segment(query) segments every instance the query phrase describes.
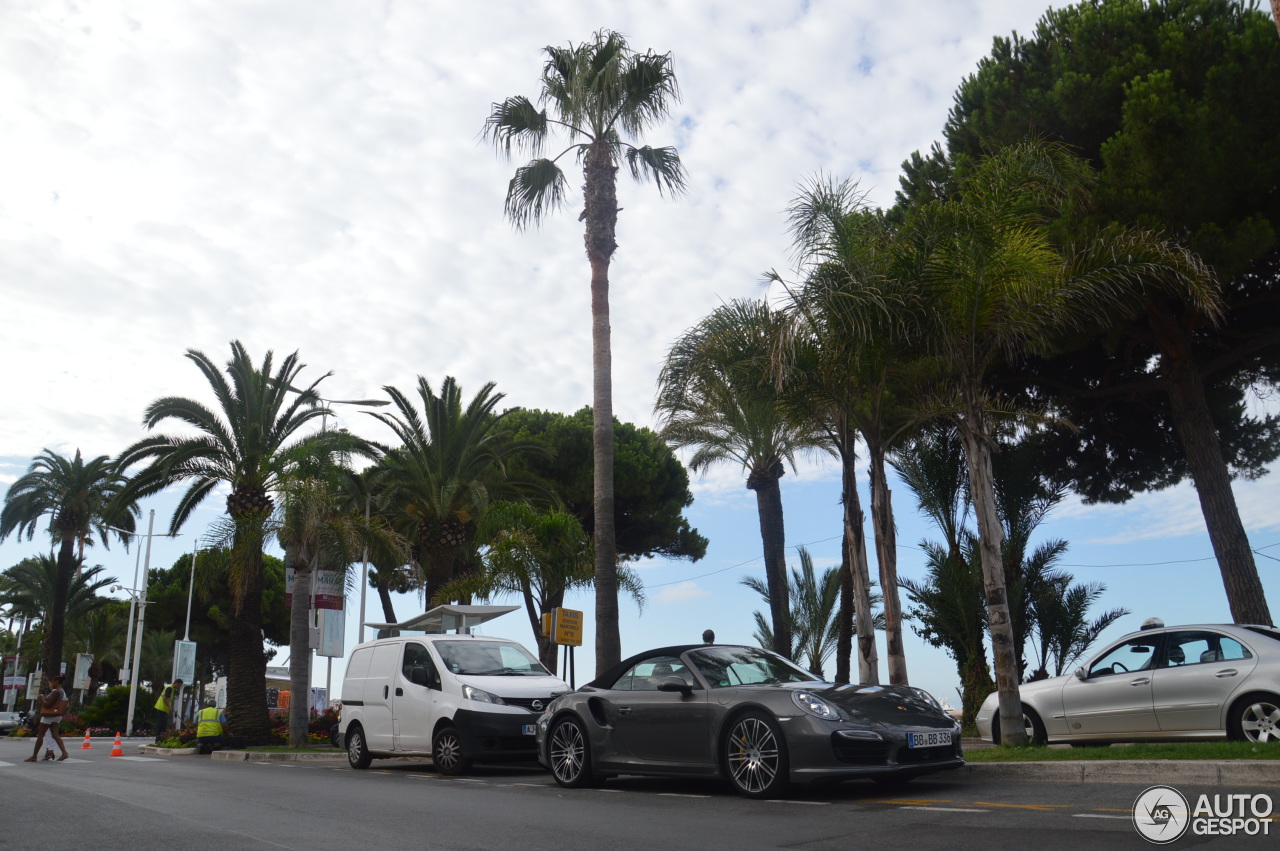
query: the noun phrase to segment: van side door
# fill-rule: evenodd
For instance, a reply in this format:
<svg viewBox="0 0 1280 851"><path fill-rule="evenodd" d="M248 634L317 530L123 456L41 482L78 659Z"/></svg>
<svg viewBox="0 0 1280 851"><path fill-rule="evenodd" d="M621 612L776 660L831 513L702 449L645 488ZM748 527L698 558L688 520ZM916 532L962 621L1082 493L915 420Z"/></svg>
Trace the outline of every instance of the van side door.
<svg viewBox="0 0 1280 851"><path fill-rule="evenodd" d="M394 681L399 675L398 668L400 660L401 641L375 644L365 685L364 710L364 725L368 739L369 749L374 752L391 752L394 748L394 717L393 713L394 697L392 693Z"/></svg>
<svg viewBox="0 0 1280 851"><path fill-rule="evenodd" d="M395 688L396 750L402 752L430 753L432 733L441 694L441 682L438 670L425 645L415 641L408 641L404 645Z"/></svg>

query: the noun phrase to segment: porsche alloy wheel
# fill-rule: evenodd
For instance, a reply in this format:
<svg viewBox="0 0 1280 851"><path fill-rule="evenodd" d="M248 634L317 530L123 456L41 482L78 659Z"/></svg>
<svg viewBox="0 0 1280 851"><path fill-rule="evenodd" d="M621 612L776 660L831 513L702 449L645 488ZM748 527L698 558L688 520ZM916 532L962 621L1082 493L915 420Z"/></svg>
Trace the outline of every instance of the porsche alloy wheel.
<svg viewBox="0 0 1280 851"><path fill-rule="evenodd" d="M548 747L548 756L553 775L558 784L567 788L580 788L594 785L594 775L590 765L590 747L582 723L576 718L570 716L557 721L551 731Z"/></svg>
<svg viewBox="0 0 1280 851"><path fill-rule="evenodd" d="M744 796L754 798L769 798L782 794L789 785L787 755L781 731L771 717L759 712L749 712L734 720L723 746L723 758L726 774L736 790Z"/></svg>

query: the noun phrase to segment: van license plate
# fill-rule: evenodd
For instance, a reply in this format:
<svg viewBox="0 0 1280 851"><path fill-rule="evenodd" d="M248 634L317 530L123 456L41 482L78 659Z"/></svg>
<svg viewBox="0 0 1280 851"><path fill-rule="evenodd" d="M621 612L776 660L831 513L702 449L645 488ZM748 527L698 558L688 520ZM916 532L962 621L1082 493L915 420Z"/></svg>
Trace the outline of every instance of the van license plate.
<svg viewBox="0 0 1280 851"><path fill-rule="evenodd" d="M522 726L522 734L524 735L531 736L536 734L536 724L526 724Z"/></svg>
<svg viewBox="0 0 1280 851"><path fill-rule="evenodd" d="M951 745L953 742L952 731L946 731L944 732L918 733L908 733L908 747L913 748L932 747L936 746Z"/></svg>

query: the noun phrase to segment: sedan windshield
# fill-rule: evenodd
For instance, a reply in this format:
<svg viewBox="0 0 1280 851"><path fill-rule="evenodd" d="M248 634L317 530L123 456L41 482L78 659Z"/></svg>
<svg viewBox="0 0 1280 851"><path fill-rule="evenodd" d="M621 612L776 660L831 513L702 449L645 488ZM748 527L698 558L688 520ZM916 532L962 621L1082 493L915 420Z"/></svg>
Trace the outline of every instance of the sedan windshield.
<svg viewBox="0 0 1280 851"><path fill-rule="evenodd" d="M813 682L818 678L779 656L770 652L754 648L713 646L692 651L687 655L713 689L744 685Z"/></svg>
<svg viewBox="0 0 1280 851"><path fill-rule="evenodd" d="M446 668L454 674L501 676L551 676L546 668L520 645L509 642L476 640L460 641L438 641L433 643Z"/></svg>

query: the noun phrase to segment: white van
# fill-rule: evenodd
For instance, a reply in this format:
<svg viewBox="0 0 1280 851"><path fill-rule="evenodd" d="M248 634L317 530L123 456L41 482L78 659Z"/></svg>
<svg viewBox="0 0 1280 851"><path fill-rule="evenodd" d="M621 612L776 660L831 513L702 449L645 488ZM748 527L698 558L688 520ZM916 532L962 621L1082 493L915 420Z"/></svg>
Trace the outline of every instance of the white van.
<svg viewBox="0 0 1280 851"><path fill-rule="evenodd" d="M401 635L360 644L352 651L343 685L339 733L353 768L366 769L374 758L430 755L437 771L451 776L466 772L473 761L511 761L537 758L536 721L555 695L571 691L567 683L549 673L533 654L513 640L467 634L470 627L517 607L471 606L440 606L418 618L399 624L368 624L400 631L425 628L433 634ZM446 628L458 628L457 634L441 633Z"/></svg>

